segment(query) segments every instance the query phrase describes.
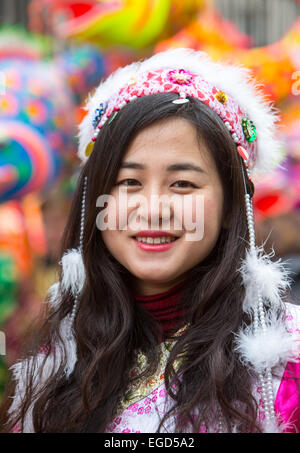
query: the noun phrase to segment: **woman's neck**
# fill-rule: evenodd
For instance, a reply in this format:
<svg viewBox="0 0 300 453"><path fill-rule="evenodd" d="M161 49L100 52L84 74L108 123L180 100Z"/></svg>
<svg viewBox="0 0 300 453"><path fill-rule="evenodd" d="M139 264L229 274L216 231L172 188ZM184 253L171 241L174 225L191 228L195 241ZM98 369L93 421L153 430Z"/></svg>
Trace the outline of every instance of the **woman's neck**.
<svg viewBox="0 0 300 453"><path fill-rule="evenodd" d="M166 291L162 291L158 293L149 295L143 295L134 293L134 297L137 303L139 304L153 316L160 325L164 336L164 338L171 329L177 329L182 323L185 312L185 310L180 300L181 293L186 283L186 279L174 285Z"/></svg>
<svg viewBox="0 0 300 453"><path fill-rule="evenodd" d="M136 280L132 284L133 293L138 296L150 296L164 293L185 281L186 281L186 276L179 276L181 277L166 283L146 281Z"/></svg>

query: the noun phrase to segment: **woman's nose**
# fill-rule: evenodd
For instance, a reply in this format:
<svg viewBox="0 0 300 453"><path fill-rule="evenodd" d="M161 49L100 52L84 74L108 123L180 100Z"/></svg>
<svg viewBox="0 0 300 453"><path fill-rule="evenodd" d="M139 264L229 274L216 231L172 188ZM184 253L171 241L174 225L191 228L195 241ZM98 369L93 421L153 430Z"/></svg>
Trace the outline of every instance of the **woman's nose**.
<svg viewBox="0 0 300 453"><path fill-rule="evenodd" d="M173 215L173 211L170 200L170 196L161 191L156 189L157 190L149 190L147 194L143 194L140 201L138 209L138 215L140 216L141 220L148 224L149 229L161 228L165 224L165 228L170 228L170 222Z"/></svg>

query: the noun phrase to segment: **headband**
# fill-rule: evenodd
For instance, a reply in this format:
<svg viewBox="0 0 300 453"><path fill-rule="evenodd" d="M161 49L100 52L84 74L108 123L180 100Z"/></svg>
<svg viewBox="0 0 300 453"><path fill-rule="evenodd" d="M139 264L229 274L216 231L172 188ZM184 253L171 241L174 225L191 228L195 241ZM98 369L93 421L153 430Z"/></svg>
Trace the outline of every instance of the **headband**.
<svg viewBox="0 0 300 453"><path fill-rule="evenodd" d="M172 102L180 104L188 101L188 97L196 98L207 105L221 118L236 144L237 150L249 168L258 173L272 171L282 160L282 144L276 130L276 123L279 118L278 112L264 97L247 68L218 62L213 62L206 53L187 49L176 49L157 54L144 61L135 63L119 69L109 76L106 81L102 82L93 95L89 99L86 106L87 114L79 127L79 146L78 155L84 164L93 150L93 144L97 136L107 120L112 120L120 109L136 98L158 93L173 92L179 96Z"/></svg>

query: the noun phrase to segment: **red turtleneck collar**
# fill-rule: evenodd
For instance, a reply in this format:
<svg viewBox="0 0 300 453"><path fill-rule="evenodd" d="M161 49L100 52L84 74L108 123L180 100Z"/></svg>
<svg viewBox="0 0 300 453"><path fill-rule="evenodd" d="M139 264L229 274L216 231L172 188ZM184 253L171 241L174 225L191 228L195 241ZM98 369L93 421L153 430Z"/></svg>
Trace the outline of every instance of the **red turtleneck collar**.
<svg viewBox="0 0 300 453"><path fill-rule="evenodd" d="M178 303L179 297L186 282L182 281L171 288L167 291L152 295L147 296L141 295L134 293L134 297L136 301L140 303L143 307L151 313L160 324L164 333L165 333L170 329L175 328L180 322L184 313L183 309Z"/></svg>

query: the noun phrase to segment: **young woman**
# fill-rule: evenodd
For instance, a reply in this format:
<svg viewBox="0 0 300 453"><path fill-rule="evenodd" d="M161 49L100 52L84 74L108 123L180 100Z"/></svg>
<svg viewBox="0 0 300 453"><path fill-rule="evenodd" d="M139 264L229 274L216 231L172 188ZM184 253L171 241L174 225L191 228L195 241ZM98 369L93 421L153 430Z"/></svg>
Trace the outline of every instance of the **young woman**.
<svg viewBox="0 0 300 453"><path fill-rule="evenodd" d="M100 85L87 104L88 113L80 126L79 156L82 160L82 169L62 243L60 280L50 288L44 325L25 357L13 367L13 377L3 409L6 431L29 432L291 432L300 429L298 389L299 367L298 357L299 307L281 300L290 283L281 263L273 261L256 247L251 199L255 189L249 173L270 170L279 162L280 144L275 134L277 115L259 92L246 69L211 61L206 54L185 49L177 49L153 56L149 59L118 70Z"/></svg>

